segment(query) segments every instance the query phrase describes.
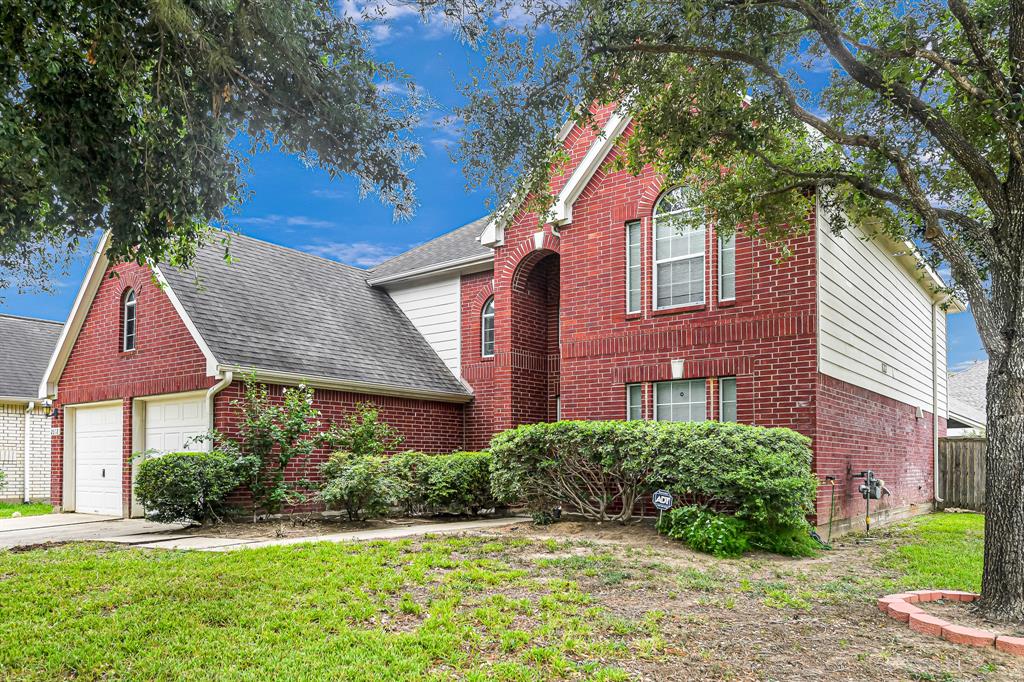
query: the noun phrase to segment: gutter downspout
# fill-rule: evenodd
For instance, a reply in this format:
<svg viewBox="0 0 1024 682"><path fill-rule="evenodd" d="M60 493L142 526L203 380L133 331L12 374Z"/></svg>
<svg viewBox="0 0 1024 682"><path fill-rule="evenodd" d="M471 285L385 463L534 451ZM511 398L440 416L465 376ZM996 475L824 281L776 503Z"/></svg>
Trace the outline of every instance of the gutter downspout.
<svg viewBox="0 0 1024 682"><path fill-rule="evenodd" d="M935 503L941 503L945 501L940 495L939 466L939 442L938 429L939 425L938 406L938 352L936 315L938 310L938 302L933 301L931 308L932 383L932 418L933 462L933 495Z"/></svg>
<svg viewBox="0 0 1024 682"><path fill-rule="evenodd" d="M221 380L209 388L206 395L208 415L208 429L211 434L214 429L214 408L215 396L232 383L233 377L233 371L228 370L223 373Z"/></svg>
<svg viewBox="0 0 1024 682"><path fill-rule="evenodd" d="M23 486L23 500L26 504L31 501L30 492L30 478L31 456L30 434L31 428L31 415L36 403L32 401L27 404L24 420L24 450L23 455L24 459Z"/></svg>

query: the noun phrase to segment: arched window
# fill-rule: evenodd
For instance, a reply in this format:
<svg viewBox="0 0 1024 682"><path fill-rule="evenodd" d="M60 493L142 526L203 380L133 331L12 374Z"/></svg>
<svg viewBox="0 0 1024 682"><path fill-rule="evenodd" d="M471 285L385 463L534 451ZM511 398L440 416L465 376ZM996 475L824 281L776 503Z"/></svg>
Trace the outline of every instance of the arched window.
<svg viewBox="0 0 1024 682"><path fill-rule="evenodd" d="M495 310L494 299L493 296L487 300L482 309L481 317L482 329L482 356L489 357L494 355L495 347Z"/></svg>
<svg viewBox="0 0 1024 682"><path fill-rule="evenodd" d="M692 209L688 196L690 190L680 186L665 193L655 207L653 224L654 308L661 309L704 303L705 273L705 226L702 216Z"/></svg>
<svg viewBox="0 0 1024 682"><path fill-rule="evenodd" d="M122 315L122 351L125 352L135 350L136 346L137 318L137 302L136 295L133 289L128 289L123 298Z"/></svg>

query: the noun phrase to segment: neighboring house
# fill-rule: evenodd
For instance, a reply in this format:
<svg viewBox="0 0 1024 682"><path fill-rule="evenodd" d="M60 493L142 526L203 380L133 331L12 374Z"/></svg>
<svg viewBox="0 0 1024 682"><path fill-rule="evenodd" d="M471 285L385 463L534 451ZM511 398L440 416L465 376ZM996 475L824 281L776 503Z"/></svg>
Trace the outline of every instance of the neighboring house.
<svg viewBox="0 0 1024 682"><path fill-rule="evenodd" d="M988 360L974 362L962 370L950 373L948 379L949 406L948 411L947 436L984 435L986 424Z"/></svg>
<svg viewBox="0 0 1024 682"><path fill-rule="evenodd" d="M685 207L685 192L667 186L650 170L636 177L606 165L619 136L630 133L630 120L604 111L604 135L567 125L562 137L574 165L553 181L554 218L539 230L536 215L522 212L506 225L482 218L366 271L243 237L235 237L230 267L215 247L201 251L193 274L162 266L153 270L163 287L153 284L149 268L117 265L118 278L109 278L103 255L96 256L47 373L43 390L59 404L62 435L54 437L53 498L66 509L138 514L131 498L132 452L177 449L211 426L229 432L239 420L231 402L239 397L241 374L252 369L275 390L302 381L317 388L316 404L331 421L362 400L373 400L405 438L405 447L434 451L485 447L493 433L519 424L554 419L718 419L795 429L813 438L815 470L822 482L817 503L818 522L828 521L831 488L825 477L836 477L837 519L863 514L855 474L872 468L891 493L877 505L884 515L910 512L933 500L933 463L946 412L945 296L933 293L942 282L902 244L856 229L836 237L822 216L810 216L805 233L788 241L793 256L780 262L776 249L743 236L721 241L711 228L679 236L671 222Z"/></svg>
<svg viewBox="0 0 1024 682"><path fill-rule="evenodd" d="M50 500L51 458L50 411L39 398L39 383L60 334L61 323L0 314L0 418L0 470L4 475L4 481L0 485L0 501L46 501Z"/></svg>

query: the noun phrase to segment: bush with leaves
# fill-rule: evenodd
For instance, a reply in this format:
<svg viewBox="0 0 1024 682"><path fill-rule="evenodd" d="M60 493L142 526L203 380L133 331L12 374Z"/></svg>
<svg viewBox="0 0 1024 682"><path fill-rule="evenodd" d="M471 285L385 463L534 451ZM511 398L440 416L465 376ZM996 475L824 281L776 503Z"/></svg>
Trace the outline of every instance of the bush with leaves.
<svg viewBox="0 0 1024 682"><path fill-rule="evenodd" d="M291 481L285 479L285 471L294 460L307 469L311 467L311 454L322 443L320 413L313 405L314 389L301 384L296 387L284 388L281 401L271 400L267 386L257 381L252 374L245 378L243 399L232 401L232 406L240 411L241 419L236 437L214 432L213 439L217 447L236 458L239 483L247 487L253 497L253 520L261 511L267 514L278 514L284 507L305 503L314 487L311 481L313 471L300 470L296 479Z"/></svg>
<svg viewBox="0 0 1024 682"><path fill-rule="evenodd" d="M492 509L498 506L491 493L490 476L490 454L485 452L455 452L450 454L432 455L416 452L404 452L389 458L388 464L395 487L397 504L408 513L425 513L476 514L483 510Z"/></svg>
<svg viewBox="0 0 1024 682"><path fill-rule="evenodd" d="M144 507L148 518L162 522L173 522L188 521L202 523L221 520L226 510L226 496L238 486L235 458L222 452L186 452L170 453L143 461L139 467L134 488L137 497Z"/></svg>
<svg viewBox="0 0 1024 682"><path fill-rule="evenodd" d="M721 558L741 556L749 549L749 535L746 523L741 519L695 505L685 505L670 510L660 517L657 526L658 531L667 536L684 542L695 550L711 554Z"/></svg>
<svg viewBox="0 0 1024 682"><path fill-rule="evenodd" d="M370 402L357 403L355 413L346 415L342 423L332 425L322 437L324 443L333 450L361 456L382 456L387 452L396 450L401 444L403 439L392 426L381 420L378 409Z"/></svg>
<svg viewBox="0 0 1024 682"><path fill-rule="evenodd" d="M598 421L563 422L526 425L496 435L492 441L492 486L495 498L502 503L527 502L535 509L560 505L594 520L630 520L639 502L657 488L667 488L681 498L698 499L714 507L732 510L735 516L767 529L806 528L806 516L812 512L817 482L811 471L810 439L788 429L772 429L732 423L706 422Z"/></svg>
<svg viewBox="0 0 1024 682"><path fill-rule="evenodd" d="M329 509L339 509L345 511L351 521L382 516L396 503L395 486L389 475L387 459L379 456L359 455L347 452L340 452L335 454L320 468L324 478L324 483L317 496Z"/></svg>

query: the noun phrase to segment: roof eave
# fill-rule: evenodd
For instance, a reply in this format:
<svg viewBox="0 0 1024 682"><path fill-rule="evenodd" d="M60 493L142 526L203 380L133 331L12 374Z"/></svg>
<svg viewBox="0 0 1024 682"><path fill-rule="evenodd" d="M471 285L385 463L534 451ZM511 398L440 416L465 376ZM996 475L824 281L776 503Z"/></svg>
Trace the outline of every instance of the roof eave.
<svg viewBox="0 0 1024 682"><path fill-rule="evenodd" d="M494 260L493 254L484 254L442 262L419 268L381 277L367 279L367 283L371 286L376 286L428 277L455 271L461 271L477 266L492 264Z"/></svg>
<svg viewBox="0 0 1024 682"><path fill-rule="evenodd" d="M243 376L247 373L253 373L261 381L290 385L304 384L316 388L394 397L399 397L457 403L468 403L474 398L471 394L464 392L437 391L429 389L419 389L407 387L326 377L311 376L298 373L236 365L221 365L216 368L221 372L234 372L236 377Z"/></svg>
<svg viewBox="0 0 1024 682"><path fill-rule="evenodd" d="M8 396L0 395L0 404L27 404L40 401L44 398L38 396L29 397L27 396Z"/></svg>

